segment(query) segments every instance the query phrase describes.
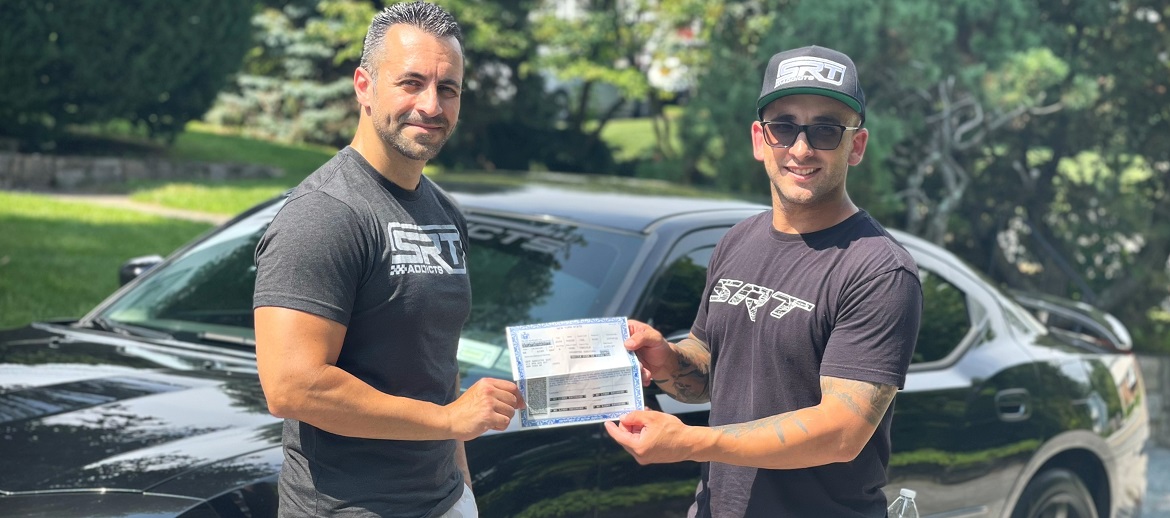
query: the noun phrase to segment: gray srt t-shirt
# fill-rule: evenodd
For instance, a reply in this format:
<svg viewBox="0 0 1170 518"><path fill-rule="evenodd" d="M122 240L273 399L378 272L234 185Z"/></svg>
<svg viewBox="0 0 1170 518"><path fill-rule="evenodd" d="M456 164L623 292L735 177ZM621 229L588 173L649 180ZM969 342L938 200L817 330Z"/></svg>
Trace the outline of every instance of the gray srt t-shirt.
<svg viewBox="0 0 1170 518"><path fill-rule="evenodd" d="M404 190L385 179L354 149L347 147L307 178L290 195L261 240L256 251L257 276L253 306L280 306L318 315L348 326L336 365L384 393L445 405L458 397L456 354L460 331L470 312L470 286L466 261L467 224L454 202L425 176L415 191ZM279 484L280 516L357 516L434 517L447 511L463 493L462 475L454 461L455 442L375 440L338 436L290 418L283 426L284 462Z"/></svg>

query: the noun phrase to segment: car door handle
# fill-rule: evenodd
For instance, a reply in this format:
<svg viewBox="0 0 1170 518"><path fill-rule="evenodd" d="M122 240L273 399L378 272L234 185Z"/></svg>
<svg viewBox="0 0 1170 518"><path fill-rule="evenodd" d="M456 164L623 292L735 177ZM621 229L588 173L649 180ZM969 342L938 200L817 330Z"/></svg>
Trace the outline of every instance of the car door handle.
<svg viewBox="0 0 1170 518"><path fill-rule="evenodd" d="M1003 389L996 393L994 400L997 414L1002 421L1009 422L1016 422L1025 420L1029 418L1031 414L1030 395L1027 389L1019 388Z"/></svg>

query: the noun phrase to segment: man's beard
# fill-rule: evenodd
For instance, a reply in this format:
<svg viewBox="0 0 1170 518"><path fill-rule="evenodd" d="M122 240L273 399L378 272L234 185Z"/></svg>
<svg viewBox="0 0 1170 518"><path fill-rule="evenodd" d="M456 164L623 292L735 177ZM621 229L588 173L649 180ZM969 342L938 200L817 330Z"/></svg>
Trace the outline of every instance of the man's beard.
<svg viewBox="0 0 1170 518"><path fill-rule="evenodd" d="M376 124L375 129L381 140L408 159L422 161L429 161L437 155L451 134L446 121L440 118L426 119L411 121L408 114L391 125ZM417 123L441 127L444 131L443 137L436 142L421 142L408 138L402 133L408 123Z"/></svg>

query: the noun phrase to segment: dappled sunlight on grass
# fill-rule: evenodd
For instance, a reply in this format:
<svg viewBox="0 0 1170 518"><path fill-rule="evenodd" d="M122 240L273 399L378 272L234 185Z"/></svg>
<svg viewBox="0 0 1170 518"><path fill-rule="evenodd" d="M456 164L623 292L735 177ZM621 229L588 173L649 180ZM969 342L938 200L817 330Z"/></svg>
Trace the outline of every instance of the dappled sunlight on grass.
<svg viewBox="0 0 1170 518"><path fill-rule="evenodd" d="M137 182L121 188L135 201L179 209L225 215L234 215L293 187L336 154L336 150L320 145L278 143L251 138L234 131L193 121L166 152L167 159L180 160L251 163L271 165L286 171L283 177L259 180L155 182ZM620 190L625 188L639 194L730 197L730 195L659 181L642 181L633 186L628 178L597 175L544 173L526 173L506 174L475 172L443 173L437 166L427 166L426 174L440 181L462 181L467 180L504 185L517 185L534 179L583 190ZM619 159L630 159L653 154L655 143L650 120L645 118L611 120L603 133L605 139L616 147ZM677 117L677 110L670 109L667 115Z"/></svg>
<svg viewBox="0 0 1170 518"><path fill-rule="evenodd" d="M610 119L602 130L601 138L613 148L614 158L619 162L651 157L657 152L657 144L652 119L646 117ZM671 145L677 150L681 144L678 138L676 122L682 111L675 106L669 106L665 111L667 118L671 120L669 128Z"/></svg>
<svg viewBox="0 0 1170 518"><path fill-rule="evenodd" d="M191 239L211 228L209 224L168 219L128 210L115 209L84 203L61 202L39 195L0 192L0 262L0 328L16 327L37 320L59 317L80 317L118 287L117 270L123 262L132 257L153 254L167 255Z"/></svg>
<svg viewBox="0 0 1170 518"><path fill-rule="evenodd" d="M170 183L137 189L131 195L131 200L152 203L173 208L228 215L234 215L283 192L292 186L275 185L270 182L238 181L240 182L207 184L185 183Z"/></svg>
<svg viewBox="0 0 1170 518"><path fill-rule="evenodd" d="M206 124L192 122L176 139L168 154L171 159L216 162L235 162L274 165L285 171L285 176L274 181L290 187L295 185L334 155L337 150L326 146L307 144L287 144L265 141L231 133Z"/></svg>
<svg viewBox="0 0 1170 518"><path fill-rule="evenodd" d="M264 164L278 167L286 173L282 177L262 180L159 182L143 182L131 186L131 198L136 201L180 209L228 215L234 215L293 187L335 154L336 150L324 146L304 144L283 144L246 137L212 126L192 121L166 154L170 159L212 162L230 162Z"/></svg>

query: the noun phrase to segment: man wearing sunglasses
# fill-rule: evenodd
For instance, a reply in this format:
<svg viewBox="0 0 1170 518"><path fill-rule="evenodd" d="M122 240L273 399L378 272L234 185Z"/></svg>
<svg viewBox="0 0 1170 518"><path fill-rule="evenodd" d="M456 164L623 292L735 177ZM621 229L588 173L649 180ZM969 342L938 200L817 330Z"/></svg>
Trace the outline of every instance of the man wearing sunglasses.
<svg viewBox="0 0 1170 518"><path fill-rule="evenodd" d="M771 186L772 209L735 226L721 241L712 256L703 301L689 336L673 345L645 323L632 322L627 347L639 356L648 379L682 402L711 402L710 427L689 427L670 414L648 411L632 412L606 428L642 464L688 460L704 462L691 517L783 516L884 517L893 394L904 382L921 319L922 292L914 260L876 221L852 202L846 190L848 167L861 163L870 133L864 128L865 100L852 59L837 51L815 46L780 52L769 61L751 130L754 155L763 164Z"/></svg>

